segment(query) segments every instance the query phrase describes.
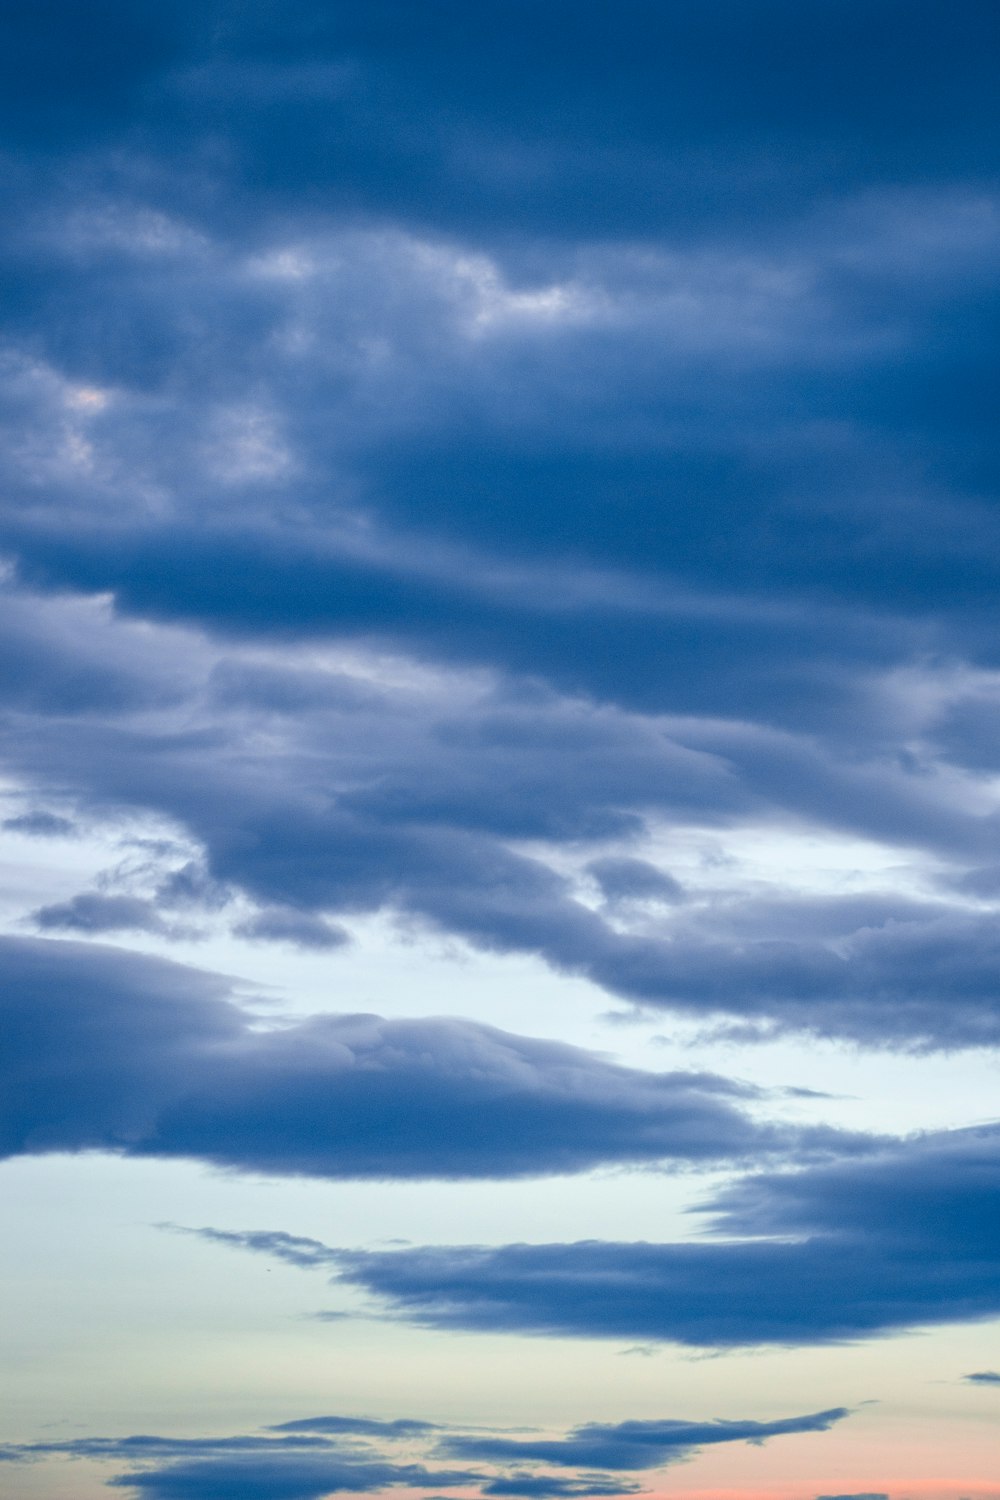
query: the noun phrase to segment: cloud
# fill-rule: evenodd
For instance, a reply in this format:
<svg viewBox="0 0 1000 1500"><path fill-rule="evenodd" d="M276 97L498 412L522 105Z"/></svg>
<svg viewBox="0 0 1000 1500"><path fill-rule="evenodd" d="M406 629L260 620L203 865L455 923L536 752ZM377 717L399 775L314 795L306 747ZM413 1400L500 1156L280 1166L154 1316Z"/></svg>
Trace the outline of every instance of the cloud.
<svg viewBox="0 0 1000 1500"><path fill-rule="evenodd" d="M754 1023L773 1030L801 1029L829 1036L852 1036L867 1044L919 1049L997 1045L1000 1008L996 984L995 927L991 913L963 912L933 903L885 901L877 896L857 901L781 901L753 900L675 923L669 941L634 940L613 945L594 968L608 989L644 1005L735 1017L751 1036Z"/></svg>
<svg viewBox="0 0 1000 1500"><path fill-rule="evenodd" d="M478 1471L430 1468L419 1462L389 1462L367 1443L342 1448L327 1433L297 1432L294 1422L264 1434L187 1438L139 1435L116 1438L83 1437L59 1442L38 1442L12 1446L0 1453L4 1462L23 1462L57 1456L134 1466L109 1477L107 1485L164 1500L235 1500L318 1500L322 1496L341 1492L366 1493L390 1487L413 1488L468 1486L480 1478ZM397 1424L344 1418L341 1432L392 1438L423 1433L426 1424L403 1421Z"/></svg>
<svg viewBox="0 0 1000 1500"><path fill-rule="evenodd" d="M135 931L163 934L169 931L151 902L135 897L112 895L89 891L78 894L67 902L43 906L32 914L33 921L42 931L61 930L92 934L108 932Z"/></svg>
<svg viewBox="0 0 1000 1500"><path fill-rule="evenodd" d="M77 831L72 820L44 810L35 810L5 818L0 825L6 831L40 837L65 837L74 835Z"/></svg>
<svg viewBox="0 0 1000 1500"><path fill-rule="evenodd" d="M388 1020L373 1015L321 1015L262 1026L236 1002L230 980L124 951L70 943L4 938L0 942L6 1048L0 1150L7 1154L98 1148L143 1157L188 1157L247 1171L338 1178L500 1178L583 1171L605 1163L701 1163L872 1149L873 1141L834 1130L757 1122L746 1107L758 1097L753 1090L708 1073L656 1073L621 1067L576 1047L516 1036L460 1019Z"/></svg>
<svg viewBox="0 0 1000 1500"><path fill-rule="evenodd" d="M238 1454L168 1464L162 1467L119 1474L108 1481L109 1486L126 1489L153 1500L315 1500L336 1493L367 1493L397 1486L414 1489L469 1484L476 1476L467 1472L430 1470L419 1464L401 1465L353 1462L328 1453L279 1455L257 1453L245 1456Z"/></svg>
<svg viewBox="0 0 1000 1500"><path fill-rule="evenodd" d="M1000 1372L988 1371L972 1372L962 1378L968 1383L981 1386L991 1386L995 1385L1000 1386Z"/></svg>
<svg viewBox="0 0 1000 1500"><path fill-rule="evenodd" d="M762 1443L771 1437L806 1432L825 1432L850 1414L844 1407L800 1417L769 1422L745 1421L686 1422L682 1421L630 1421L614 1424L589 1423L573 1430L565 1439L554 1440L460 1437L447 1438L442 1450L453 1456L473 1460L512 1461L537 1460L561 1466L619 1470L649 1469L680 1461L704 1447L731 1442Z"/></svg>
<svg viewBox="0 0 1000 1500"><path fill-rule="evenodd" d="M427 1327L570 1337L658 1340L696 1347L820 1344L884 1335L898 1330L989 1319L1000 1313L1000 1269L993 1230L1000 1198L1000 1128L995 1126L925 1135L890 1145L869 1157L739 1177L703 1206L712 1216L712 1237L667 1244L584 1241L568 1244L416 1247L384 1251L344 1250L263 1231L248 1234L201 1231L221 1243L274 1254L306 1268L329 1268L341 1280L370 1294L387 1313Z"/></svg>
<svg viewBox="0 0 1000 1500"><path fill-rule="evenodd" d="M311 914L298 911L271 907L259 912L234 928L236 934L247 938L290 943L297 947L319 951L331 950L344 945L350 939L345 931Z"/></svg>
<svg viewBox="0 0 1000 1500"><path fill-rule="evenodd" d="M301 1269L308 1269L327 1266L336 1263L338 1252L321 1242L309 1237L291 1235L281 1231L226 1231L208 1227L192 1228L167 1222L158 1226L170 1232L195 1235L210 1242L263 1253Z"/></svg>
<svg viewBox="0 0 1000 1500"><path fill-rule="evenodd" d="M652 1469L693 1456L705 1446L731 1442L756 1442L802 1432L826 1432L850 1413L838 1409L809 1416L766 1422L682 1422L589 1424L553 1441L522 1442L494 1437L440 1436L446 1429L410 1418L383 1421L345 1416L286 1422L261 1432L233 1436L184 1438L140 1435L117 1438L82 1437L63 1441L27 1443L0 1450L0 1461L14 1463L55 1456L129 1465L106 1483L163 1500L314 1500L337 1492L366 1493L388 1487L415 1489L463 1487L483 1496L568 1497L599 1497L638 1492L636 1482L594 1474L590 1469L625 1470ZM385 1459L379 1444L402 1440L425 1452L423 1459L407 1462ZM476 1460L475 1468L441 1468L439 1460L453 1450ZM535 1469L537 1460L580 1471L572 1476ZM514 1461L531 1467L508 1467Z"/></svg>
<svg viewBox="0 0 1000 1500"><path fill-rule="evenodd" d="M684 900L684 889L677 880L648 862L634 858L609 856L590 862L586 870L597 882L608 900L643 900L674 904Z"/></svg>

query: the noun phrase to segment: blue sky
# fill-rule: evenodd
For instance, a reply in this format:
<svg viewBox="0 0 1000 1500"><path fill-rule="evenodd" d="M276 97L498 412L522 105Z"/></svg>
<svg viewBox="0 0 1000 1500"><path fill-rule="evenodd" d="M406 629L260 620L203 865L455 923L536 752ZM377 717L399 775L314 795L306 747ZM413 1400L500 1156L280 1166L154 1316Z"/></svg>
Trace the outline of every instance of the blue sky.
<svg viewBox="0 0 1000 1500"><path fill-rule="evenodd" d="M1000 1173L1000 686L995 369L999 219L996 7L878 0L683 0L275 3L46 0L8 17L0 57L0 316L0 975L0 1179L9 1214L0 1469L13 1500L304 1500L408 1490L421 1497L676 1495L701 1500L996 1500Z"/></svg>

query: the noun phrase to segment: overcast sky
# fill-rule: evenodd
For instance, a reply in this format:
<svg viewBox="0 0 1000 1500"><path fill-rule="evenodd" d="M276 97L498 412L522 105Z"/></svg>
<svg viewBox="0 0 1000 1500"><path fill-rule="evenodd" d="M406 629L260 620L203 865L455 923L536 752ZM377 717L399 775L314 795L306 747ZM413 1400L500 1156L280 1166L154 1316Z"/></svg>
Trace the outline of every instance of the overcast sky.
<svg viewBox="0 0 1000 1500"><path fill-rule="evenodd" d="M996 406L1000 13L984 0L290 0L39 0L7 8L0 45L0 1009L0 1181L5 1223L0 1489L17 1500L307 1500L392 1493L415 1500L656 1496L692 1500L1000 1500L1000 664Z"/></svg>

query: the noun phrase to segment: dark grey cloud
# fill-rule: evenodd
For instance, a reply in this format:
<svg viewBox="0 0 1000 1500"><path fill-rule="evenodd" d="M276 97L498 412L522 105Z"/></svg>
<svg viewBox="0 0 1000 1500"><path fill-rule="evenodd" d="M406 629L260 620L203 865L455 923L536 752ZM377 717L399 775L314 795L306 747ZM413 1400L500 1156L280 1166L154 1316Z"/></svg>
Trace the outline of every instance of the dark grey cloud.
<svg viewBox="0 0 1000 1500"><path fill-rule="evenodd" d="M569 1244L419 1247L379 1251L344 1250L263 1231L246 1234L202 1230L210 1239L282 1258L308 1269L334 1269L336 1277L371 1294L388 1313L434 1328L560 1336L671 1341L697 1347L816 1344L882 1335L901 1329L989 1319L1000 1313L1000 1267L994 1230L1000 1199L1000 1128L994 1126L929 1135L898 1143L869 1158L739 1178L702 1208L713 1214L711 1237L670 1244L585 1241Z"/></svg>
<svg viewBox="0 0 1000 1500"><path fill-rule="evenodd" d="M107 1481L110 1486L129 1490L153 1500L315 1500L337 1493L369 1493L391 1487L418 1489L468 1484L477 1477L471 1472L434 1470L419 1464L364 1463L325 1453L274 1454L258 1452L248 1455L237 1453L208 1458L173 1462L163 1466L120 1474Z"/></svg>
<svg viewBox="0 0 1000 1500"><path fill-rule="evenodd" d="M966 634L982 617L994 524L946 432L937 443L950 485L928 486L905 415L885 412L884 390L942 376L919 368L931 335L945 342L942 364L974 360L966 301L978 278L984 303L997 234L990 197L950 183L929 197L856 200L806 216L779 245L719 243L577 244L520 275L477 245L423 236L402 224L364 231L341 219L322 235L293 220L267 244L239 243L133 201L65 206L34 227L29 247L63 301L57 330L46 298L14 336L32 347L40 338L54 370L132 396L75 419L105 464L63 466L38 499L38 464L19 464L16 483L36 504L11 516L11 541L31 576L86 588L112 587L130 608L265 632L375 634L416 650L524 670L619 701L801 720L851 696L844 669L922 651L938 637L934 576L945 567ZM13 415L46 428L66 422L64 387L33 388L23 377L10 380ZM167 517L136 506L122 469L125 457L175 498ZM925 277L913 275L914 238L944 240ZM74 519L81 492L105 521L98 533ZM116 319L95 329L97 299L115 292ZM869 495L891 484L890 500L872 524ZM891 457L913 474L912 486L886 480ZM563 316L531 315L547 296L565 301ZM279 495L289 482L299 498L294 526ZM293 338L308 319L320 350ZM528 379L537 399L518 401L511 388ZM185 498L194 472L201 499ZM166 404L140 400L153 387ZM815 546L800 545L808 521Z"/></svg>
<svg viewBox="0 0 1000 1500"><path fill-rule="evenodd" d="M995 1046L999 1037L1000 997L996 984L996 928L992 912L964 912L941 903L887 901L875 896L857 901L747 901L701 913L692 920L675 922L668 941L637 941L617 943L595 967L595 975L609 990L641 1004L735 1017L737 1035L752 1036L756 1025L768 1031L796 1028L830 1036L853 1036L866 1043L915 1048Z"/></svg>
<svg viewBox="0 0 1000 1500"><path fill-rule="evenodd" d="M849 1415L847 1408L838 1408L799 1417L769 1422L749 1421L686 1422L682 1421L630 1421L614 1424L589 1423L573 1430L566 1438L553 1440L455 1436L444 1441L443 1452L469 1460L515 1461L536 1460L560 1466L616 1470L650 1469L681 1461L703 1447L732 1442L759 1444L774 1436L808 1432L825 1432Z"/></svg>
<svg viewBox="0 0 1000 1500"><path fill-rule="evenodd" d="M19 499L9 535L28 572L54 583L113 589L130 608L267 632L376 633L412 650L528 671L599 697L792 720L833 715L851 695L850 667L927 650L942 623L941 583L975 635L993 580L982 401L974 398L989 357L989 288L996 233L992 175L956 150L957 177L923 148L879 181L870 118L846 157L846 116L826 119L837 149L769 110L759 172L748 171L749 123L735 118L817 70L817 20L771 4L672 21L644 4L597 25L562 26L558 4L529 14L496 9L471 36L466 15L441 7L433 49L388 8L372 28L314 13L302 28L268 6L218 24L181 6L153 88L136 51L137 115L121 140L84 141L89 166L110 150L115 175L37 174L5 244L11 343L24 354L9 383L14 417L40 403L45 428L70 426L66 463L40 477L39 443L17 447ZM928 87L900 67L890 28L845 4L823 56L870 77L846 34L887 65L876 92L919 97L919 121L942 86L936 55ZM947 26L964 109L996 116L982 77L983 7L961 40ZM500 67L516 34L578 31L574 56L523 46ZM310 164L346 173L345 195L295 170L295 143L308 141ZM632 128L615 148L607 131L637 108L651 113L643 151ZM527 559L563 560L562 583L525 584ZM105 408L65 408L79 382L115 392ZM571 181L580 213L538 238L537 210L558 217ZM792 173L781 153L822 158L822 172ZM487 60L491 87L468 96L468 71ZM599 184L656 223L600 203ZM616 35L628 66L609 67L606 30ZM962 139L978 161L984 138L981 118ZM486 126L479 112L503 75L505 82ZM930 29L913 60L931 66ZM225 159L196 148L224 138ZM835 182L831 160L854 162ZM798 66L775 68L775 47ZM522 222L512 200L535 204Z"/></svg>
<svg viewBox="0 0 1000 1500"><path fill-rule="evenodd" d="M754 1090L710 1074L645 1072L618 1066L579 1048L517 1036L461 1020L392 1021L369 1015L320 1015L262 1027L234 998L230 980L123 951L70 943L0 938L5 1043L2 1064L5 1101L0 1142L4 1154L97 1148L139 1156L184 1156L246 1171L337 1177L514 1177L585 1170L603 1163L679 1163L686 1164L872 1149L873 1141L830 1129L758 1122L748 1108L760 1097Z"/></svg>
<svg viewBox="0 0 1000 1500"><path fill-rule="evenodd" d="M918 1246L912 1258L896 1257L880 1243L829 1238L811 1240L804 1248L758 1243L742 1246L688 1244L665 1246L596 1241L570 1245L398 1253L396 1261L344 1257L337 1262L341 1276L372 1294L398 1315L430 1327L571 1337L656 1339L697 1347L808 1345L882 1335L900 1329L996 1317L1000 1302L997 1268L990 1261L983 1267L962 1259L935 1275Z"/></svg>
<svg viewBox="0 0 1000 1500"><path fill-rule="evenodd" d="M669 8L638 1L585 16L562 3L429 7L423 30L400 3L361 8L175 5L169 19L104 0L85 39L72 6L52 0L38 19L18 22L1 127L27 159L7 170L17 207L2 240L9 339L10 545L27 575L53 586L114 591L126 609L263 635L374 636L414 655L489 664L611 701L845 731L863 668L965 649L993 661L996 526L987 400L994 325L996 97L988 67L996 19L985 2L911 15L898 0L842 0L808 17L786 0Z"/></svg>
<svg viewBox="0 0 1000 1500"><path fill-rule="evenodd" d="M1000 1386L1000 1372L988 1371L981 1371L968 1374L963 1377L966 1382L972 1384L982 1386Z"/></svg>

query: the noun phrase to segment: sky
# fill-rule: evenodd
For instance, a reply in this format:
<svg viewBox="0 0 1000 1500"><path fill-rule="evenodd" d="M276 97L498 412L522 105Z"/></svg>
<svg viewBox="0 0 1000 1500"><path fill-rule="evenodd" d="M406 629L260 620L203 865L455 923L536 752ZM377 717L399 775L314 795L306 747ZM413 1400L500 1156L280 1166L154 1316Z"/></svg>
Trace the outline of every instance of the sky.
<svg viewBox="0 0 1000 1500"><path fill-rule="evenodd" d="M984 0L476 0L37 0L6 10L0 68L0 1194L4 1202L0 1492L16 1500L326 1500L333 1495L439 1500L1000 1500L1000 515L996 442L1000 13Z"/></svg>

